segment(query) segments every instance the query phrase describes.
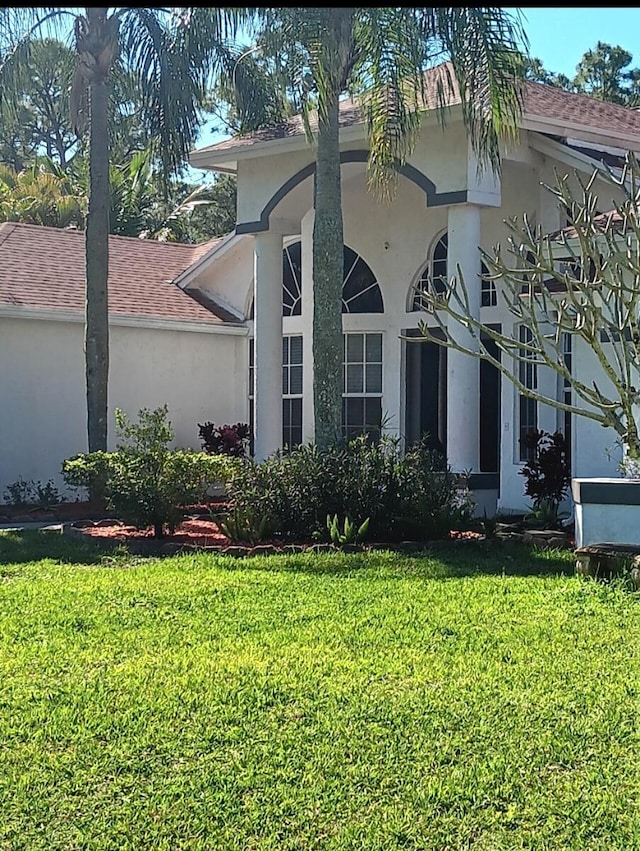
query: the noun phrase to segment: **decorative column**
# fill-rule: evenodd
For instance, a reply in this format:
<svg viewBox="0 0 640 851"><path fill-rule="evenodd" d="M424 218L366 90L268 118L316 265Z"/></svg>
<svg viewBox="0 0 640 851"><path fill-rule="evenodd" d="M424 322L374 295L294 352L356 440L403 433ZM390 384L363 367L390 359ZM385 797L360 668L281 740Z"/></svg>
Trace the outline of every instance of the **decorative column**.
<svg viewBox="0 0 640 851"><path fill-rule="evenodd" d="M479 470L479 359L450 348L447 352L447 451L448 461L454 471ZM450 206L448 213L448 277L457 276L460 268L469 296L469 309L474 318L480 317L481 289L480 275L481 261L479 247L481 241L480 224L480 207L470 204ZM453 337L466 347L478 351L478 344L467 331L450 319L448 326Z"/></svg>
<svg viewBox="0 0 640 851"><path fill-rule="evenodd" d="M269 231L255 235L254 240L254 458L260 462L282 446L282 321L283 247L281 234Z"/></svg>

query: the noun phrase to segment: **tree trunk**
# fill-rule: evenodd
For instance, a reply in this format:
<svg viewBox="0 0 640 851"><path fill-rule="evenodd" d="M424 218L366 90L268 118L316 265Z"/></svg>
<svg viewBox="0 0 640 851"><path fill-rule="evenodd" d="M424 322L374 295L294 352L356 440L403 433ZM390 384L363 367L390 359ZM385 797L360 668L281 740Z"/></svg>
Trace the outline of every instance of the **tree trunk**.
<svg viewBox="0 0 640 851"><path fill-rule="evenodd" d="M313 334L315 433L315 443L321 450L340 440L342 429L343 353L342 317L343 253L343 228L338 120L339 110L338 93L334 92L327 100L326 116L319 121L315 186L315 218L313 236L313 283L314 301Z"/></svg>
<svg viewBox="0 0 640 851"><path fill-rule="evenodd" d="M104 78L91 82L90 93L89 203L85 237L86 263L86 310L85 343L87 415L88 447L90 452L107 449L107 438L109 343L108 304L109 198L109 150L107 120L107 87Z"/></svg>

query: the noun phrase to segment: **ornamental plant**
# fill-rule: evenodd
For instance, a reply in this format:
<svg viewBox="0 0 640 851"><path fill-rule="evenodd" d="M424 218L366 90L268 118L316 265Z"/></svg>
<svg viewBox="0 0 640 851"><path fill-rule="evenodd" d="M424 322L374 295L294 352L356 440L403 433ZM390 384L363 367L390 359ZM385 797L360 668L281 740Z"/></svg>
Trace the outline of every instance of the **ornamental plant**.
<svg viewBox="0 0 640 851"><path fill-rule="evenodd" d="M250 429L247 423L238 423L231 425L216 426L210 421L203 424L198 424L201 443L203 451L216 455L220 454L232 457L246 457L250 439Z"/></svg>
<svg viewBox="0 0 640 851"><path fill-rule="evenodd" d="M533 429L526 433L523 439L525 447L533 451L532 456L518 473L526 478L525 494L531 498L534 507L527 519L528 525L536 525L545 528L554 528L562 518L558 513L560 504L567 494L571 480L570 466L565 436L559 431L552 434L541 430Z"/></svg>
<svg viewBox="0 0 640 851"><path fill-rule="evenodd" d="M172 533L184 517L186 506L203 501L210 487L218 482L226 480L230 473L231 460L221 455L216 456L188 449L170 449L174 434L166 405L152 411L146 408L140 410L137 422L132 422L122 410L116 408L115 415L118 442L115 452L96 452L77 455L64 461L62 471L66 484L71 487L93 488L97 485L103 490L106 506L123 520L140 528L152 527L156 538L164 537L167 530Z"/></svg>

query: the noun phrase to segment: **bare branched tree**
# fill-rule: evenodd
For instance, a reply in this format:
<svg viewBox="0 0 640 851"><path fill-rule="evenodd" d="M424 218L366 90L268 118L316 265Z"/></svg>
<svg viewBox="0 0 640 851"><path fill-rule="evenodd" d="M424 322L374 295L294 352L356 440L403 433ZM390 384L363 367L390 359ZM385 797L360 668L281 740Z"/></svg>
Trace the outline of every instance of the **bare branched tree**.
<svg viewBox="0 0 640 851"><path fill-rule="evenodd" d="M470 294L459 267L440 294L431 288L420 294L431 321L419 323L421 337L409 339L425 339L490 362L511 381L522 395L561 410L588 418L614 430L629 459L640 459L640 164L633 153L627 153L622 169L595 170L588 180L574 172L575 184L568 175L555 175L556 185L544 187L555 195L567 217L567 226L555 234L545 234L539 225L534 228L526 216L509 218L506 252L498 244L491 253L480 248L480 255L489 273L486 277L496 288L498 301L519 324L529 329L524 340L511 334L511 329L496 330L494 325L485 324L472 314ZM538 365L554 370L572 390L571 399L557 398L531 386L524 379L523 367ZM571 368L565 357L564 335L571 336L573 353L581 341L593 355L587 368ZM599 213L595 182L603 178L618 199L607 213ZM503 357L495 357L482 340L492 340Z"/></svg>

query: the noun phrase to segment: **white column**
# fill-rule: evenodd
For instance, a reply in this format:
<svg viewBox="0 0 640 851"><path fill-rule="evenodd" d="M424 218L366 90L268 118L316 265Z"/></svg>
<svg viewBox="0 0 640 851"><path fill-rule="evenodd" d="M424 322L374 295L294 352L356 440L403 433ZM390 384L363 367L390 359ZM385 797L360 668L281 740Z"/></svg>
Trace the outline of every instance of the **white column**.
<svg viewBox="0 0 640 851"><path fill-rule="evenodd" d="M283 273L282 246L282 237L281 233L268 232L255 235L254 241L254 456L259 462L281 447L282 441L282 277Z"/></svg>
<svg viewBox="0 0 640 851"><path fill-rule="evenodd" d="M314 391L313 325L313 315L314 311L313 296L313 233L315 212L312 208L303 218L301 222L301 240L302 276L301 289L303 329L303 443L312 443L315 439Z"/></svg>
<svg viewBox="0 0 640 851"><path fill-rule="evenodd" d="M472 470L479 471L479 359L448 348L447 353L447 453L449 465L456 471ZM480 267L480 207L473 205L465 204L450 207L448 214L448 277L457 276L459 267L469 294L470 312L475 318L479 318L481 298ZM453 337L467 347L477 350L477 345L469 333L450 319L448 325Z"/></svg>

